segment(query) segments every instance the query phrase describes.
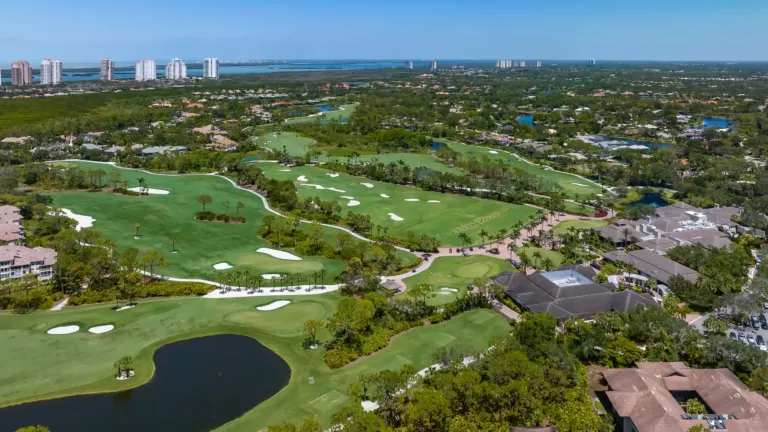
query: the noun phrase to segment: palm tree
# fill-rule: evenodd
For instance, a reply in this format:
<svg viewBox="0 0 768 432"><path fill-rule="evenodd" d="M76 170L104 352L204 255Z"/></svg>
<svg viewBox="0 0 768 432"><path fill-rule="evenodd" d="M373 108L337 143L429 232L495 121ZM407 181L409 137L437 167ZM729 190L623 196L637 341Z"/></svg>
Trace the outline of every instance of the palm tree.
<svg viewBox="0 0 768 432"><path fill-rule="evenodd" d="M523 252L519 254L521 271L522 270L525 274L525 272L530 265L530 259L526 252L524 250Z"/></svg>
<svg viewBox="0 0 768 432"><path fill-rule="evenodd" d="M135 236L136 237L140 237L140 233L139 232L141 225L138 223L137 222L134 226L136 231Z"/></svg>
<svg viewBox="0 0 768 432"><path fill-rule="evenodd" d="M512 242L507 245L507 249L509 250L509 255L510 255L509 259L512 260L512 254L515 249L516 244L514 243L516 242Z"/></svg>
<svg viewBox="0 0 768 432"><path fill-rule="evenodd" d="M545 257L542 263L543 266L546 271L550 271L554 269L554 264L551 258L547 257Z"/></svg>
<svg viewBox="0 0 768 432"><path fill-rule="evenodd" d="M622 232L624 239L624 246L625 248L628 244L628 239L631 233L631 230L628 228L624 228L622 231Z"/></svg>
<svg viewBox="0 0 768 432"><path fill-rule="evenodd" d="M175 236L172 236L168 238L171 241L172 245L172 253L174 253L174 254L178 252L175 246L178 240L177 239Z"/></svg>
<svg viewBox="0 0 768 432"><path fill-rule="evenodd" d="M326 271L324 268L319 271L321 280L321 286L324 286L324 278L326 275Z"/></svg>
<svg viewBox="0 0 768 432"><path fill-rule="evenodd" d="M542 255L540 251L536 250L532 255L532 256L534 259L534 267L538 267L538 260L542 258Z"/></svg>
<svg viewBox="0 0 768 432"><path fill-rule="evenodd" d="M139 184L139 193L141 194L145 193L146 185L146 180L142 177L141 177L137 180Z"/></svg>
<svg viewBox="0 0 768 432"><path fill-rule="evenodd" d="M482 242L482 246L486 245L485 244L485 238L488 237L489 233L483 229L479 234L479 235L481 238Z"/></svg>

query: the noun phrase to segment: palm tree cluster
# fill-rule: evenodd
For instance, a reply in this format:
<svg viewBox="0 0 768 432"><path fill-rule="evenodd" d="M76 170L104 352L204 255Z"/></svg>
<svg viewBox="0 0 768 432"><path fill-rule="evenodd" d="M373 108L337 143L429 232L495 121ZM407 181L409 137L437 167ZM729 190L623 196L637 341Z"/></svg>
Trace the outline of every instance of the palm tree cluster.
<svg viewBox="0 0 768 432"><path fill-rule="evenodd" d="M304 290L308 292L317 289L322 290L326 289L324 282L327 272L324 268L315 272L300 274L292 274L280 275L272 280L277 282L277 286L270 287L270 292L282 292L286 291L293 292L300 289L304 285ZM221 274L217 278L220 288L224 292L241 292L245 291L249 294L259 293L263 293L263 286L265 279L260 275L253 275L247 270Z"/></svg>

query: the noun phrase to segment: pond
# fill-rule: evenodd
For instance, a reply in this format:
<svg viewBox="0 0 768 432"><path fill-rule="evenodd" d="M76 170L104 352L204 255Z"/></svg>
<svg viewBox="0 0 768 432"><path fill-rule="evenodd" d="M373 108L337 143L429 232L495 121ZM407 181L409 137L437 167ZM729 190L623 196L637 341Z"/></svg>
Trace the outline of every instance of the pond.
<svg viewBox="0 0 768 432"><path fill-rule="evenodd" d="M318 105L312 106L313 108L318 110L322 112L326 112L334 110L327 104L323 104L325 105Z"/></svg>
<svg viewBox="0 0 768 432"><path fill-rule="evenodd" d="M645 193L641 199L628 203L627 206L632 207L643 205L647 205L656 208L668 206L669 202L659 193Z"/></svg>
<svg viewBox="0 0 768 432"><path fill-rule="evenodd" d="M703 125L702 125L696 129L707 129L711 128L720 129L731 129L734 125L734 121L729 119L712 117L703 117Z"/></svg>
<svg viewBox="0 0 768 432"><path fill-rule="evenodd" d="M534 125L533 114L527 113L522 113L524 114L519 114L517 117L517 123L520 124L524 124L533 127Z"/></svg>
<svg viewBox="0 0 768 432"><path fill-rule="evenodd" d="M218 335L176 342L162 347L154 353L156 372L150 382L132 390L116 393L76 396L24 404L0 409L0 431L12 431L27 425L44 425L56 432L114 432L210 431L240 416L279 391L290 381L290 369L283 359L252 338L234 335Z"/></svg>

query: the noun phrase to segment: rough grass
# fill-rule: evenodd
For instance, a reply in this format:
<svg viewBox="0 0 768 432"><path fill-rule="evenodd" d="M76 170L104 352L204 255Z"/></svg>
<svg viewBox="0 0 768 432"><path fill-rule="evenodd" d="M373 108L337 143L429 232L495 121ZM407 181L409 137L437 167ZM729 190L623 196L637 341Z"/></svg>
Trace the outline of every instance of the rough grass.
<svg viewBox="0 0 768 432"><path fill-rule="evenodd" d="M587 229L594 228L607 225L607 221L603 220L595 220L585 219L583 220L570 220L561 222L556 225L553 229L554 232L561 233L567 233L568 229L572 227L578 229Z"/></svg>

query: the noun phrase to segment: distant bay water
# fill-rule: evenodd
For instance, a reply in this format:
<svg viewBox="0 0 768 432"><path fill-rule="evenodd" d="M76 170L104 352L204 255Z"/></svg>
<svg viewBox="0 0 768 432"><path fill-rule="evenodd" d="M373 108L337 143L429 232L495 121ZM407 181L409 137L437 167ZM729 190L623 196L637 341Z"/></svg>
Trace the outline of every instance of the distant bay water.
<svg viewBox="0 0 768 432"><path fill-rule="evenodd" d="M286 61L249 64L221 64L220 69L220 76L235 75L266 74L270 73L345 70L369 70L393 68L403 68L406 60L366 60L356 61L352 60L342 61ZM91 81L99 79L99 63L74 62L70 63L64 62L63 78L65 82L76 81ZM135 73L132 62L116 62L115 80L130 80L135 79ZM452 60L438 66L443 67L449 67L453 65L486 65L490 61L467 60ZM187 77L201 77L203 71L199 62L188 62ZM166 61L157 61L157 78L164 78ZM2 65L3 72L2 83L11 83L9 65ZM414 68L424 68L429 67L429 61L414 61ZM39 82L39 76L36 72L33 76L33 82ZM34 72L40 67L36 64L31 64Z"/></svg>

